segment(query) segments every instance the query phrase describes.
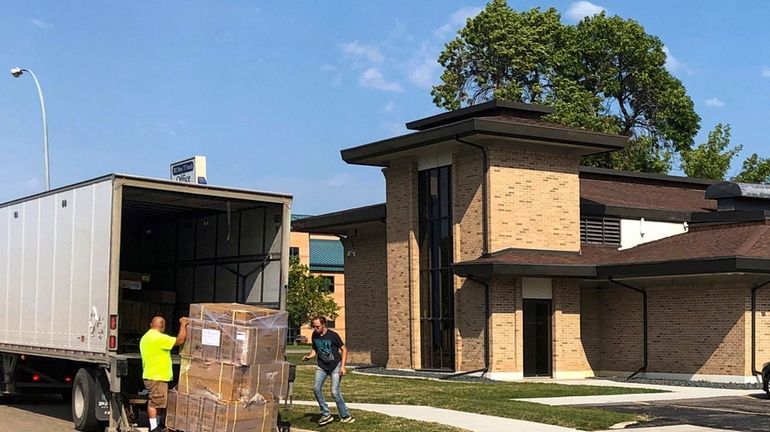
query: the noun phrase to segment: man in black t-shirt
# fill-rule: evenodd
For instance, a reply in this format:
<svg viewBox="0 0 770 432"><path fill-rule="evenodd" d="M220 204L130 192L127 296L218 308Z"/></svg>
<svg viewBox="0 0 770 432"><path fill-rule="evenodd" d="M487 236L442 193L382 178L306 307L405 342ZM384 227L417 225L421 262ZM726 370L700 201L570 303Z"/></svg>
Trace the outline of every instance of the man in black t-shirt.
<svg viewBox="0 0 770 432"><path fill-rule="evenodd" d="M321 411L321 417L318 422L319 426L333 422L333 418L323 395L323 386L327 377L331 377L331 394L334 399L341 418L341 423L351 423L355 420L350 414L340 391L340 385L341 377L347 373L345 365L347 358L347 350L339 335L326 327L326 317L314 317L310 323L313 329L311 352L302 358L304 362L316 356L317 360L317 366L313 390Z"/></svg>

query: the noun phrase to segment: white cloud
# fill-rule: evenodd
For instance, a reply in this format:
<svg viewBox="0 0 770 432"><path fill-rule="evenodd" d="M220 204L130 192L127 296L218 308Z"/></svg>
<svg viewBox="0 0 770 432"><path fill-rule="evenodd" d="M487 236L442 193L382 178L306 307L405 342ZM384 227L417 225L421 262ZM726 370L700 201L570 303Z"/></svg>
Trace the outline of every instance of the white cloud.
<svg viewBox="0 0 770 432"><path fill-rule="evenodd" d="M607 10L603 7L584 0L580 0L582 1L575 2L570 5L565 14L568 18L574 21L580 21L586 17L595 15Z"/></svg>
<svg viewBox="0 0 770 432"><path fill-rule="evenodd" d="M403 89L399 83L387 81L382 74L377 68L372 67L365 70L361 75L359 79L359 84L363 87L392 92L401 92Z"/></svg>
<svg viewBox="0 0 770 432"><path fill-rule="evenodd" d="M673 73L681 69L685 66L681 62L672 55L668 47L664 46L662 49L666 56L665 68L670 72Z"/></svg>
<svg viewBox="0 0 770 432"><path fill-rule="evenodd" d="M29 23L39 28L44 29L49 29L53 27L51 24L41 19L37 18L29 18Z"/></svg>
<svg viewBox="0 0 770 432"><path fill-rule="evenodd" d="M391 112L396 108L396 104L392 101L390 101L383 107L383 111L386 112ZM2 173L1 169L0 171L0 175Z"/></svg>
<svg viewBox="0 0 770 432"><path fill-rule="evenodd" d="M324 180L325 184L330 187L337 188L342 187L350 183L354 180L351 175L345 173L341 173L333 176Z"/></svg>
<svg viewBox="0 0 770 432"><path fill-rule="evenodd" d="M380 123L380 127L384 132L393 136L402 135L408 131L406 128L404 123L392 122L387 123Z"/></svg>
<svg viewBox="0 0 770 432"><path fill-rule="evenodd" d="M765 78L770 78L770 67L763 67L762 70L762 77Z"/></svg>
<svg viewBox="0 0 770 432"><path fill-rule="evenodd" d="M465 7L454 12L450 17L448 22L434 31L434 35L439 38L443 39L452 34L465 25L468 18L474 17L482 11L482 9L478 7Z"/></svg>
<svg viewBox="0 0 770 432"><path fill-rule="evenodd" d="M704 104L708 107L723 107L725 104L717 98L715 97L713 98L707 99Z"/></svg>
<svg viewBox="0 0 770 432"><path fill-rule="evenodd" d="M384 56L378 47L372 43L368 45L359 43L358 41L342 44L341 48L344 53L356 57L361 57L366 59L372 63L382 63L384 60Z"/></svg>
<svg viewBox="0 0 770 432"><path fill-rule="evenodd" d="M412 67L409 72L409 78L411 82L422 88L430 89L437 81L439 73L440 67L439 63L434 58L427 58Z"/></svg>

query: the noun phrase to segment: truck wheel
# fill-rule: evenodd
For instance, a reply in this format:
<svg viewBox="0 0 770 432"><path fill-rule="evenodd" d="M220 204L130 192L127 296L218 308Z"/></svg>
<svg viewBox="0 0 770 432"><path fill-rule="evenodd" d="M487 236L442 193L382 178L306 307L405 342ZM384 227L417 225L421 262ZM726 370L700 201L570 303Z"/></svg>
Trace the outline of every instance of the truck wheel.
<svg viewBox="0 0 770 432"><path fill-rule="evenodd" d="M95 431L99 426L99 422L95 413L95 397L97 390L96 376L93 370L85 369L80 368L75 377L72 390L72 415L75 428L79 431Z"/></svg>

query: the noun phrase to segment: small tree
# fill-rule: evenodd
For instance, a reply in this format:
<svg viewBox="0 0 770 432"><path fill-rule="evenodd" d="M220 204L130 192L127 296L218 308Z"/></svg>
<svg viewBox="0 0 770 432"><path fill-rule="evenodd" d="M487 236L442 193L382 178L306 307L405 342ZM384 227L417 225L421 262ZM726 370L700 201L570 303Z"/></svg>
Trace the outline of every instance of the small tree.
<svg viewBox="0 0 770 432"><path fill-rule="evenodd" d="M706 179L721 180L725 179L732 160L742 149L741 145L730 148L730 143L731 131L730 126L719 123L715 127L709 134L707 142L703 143L692 149L688 150L682 152L682 167L687 176Z"/></svg>
<svg viewBox="0 0 770 432"><path fill-rule="evenodd" d="M330 319L336 319L339 307L330 295L328 281L322 277L310 275L308 267L300 263L298 257L292 257L290 262L289 281L287 300L287 311L289 315L289 324L295 328L308 323L315 316L324 316Z"/></svg>
<svg viewBox="0 0 770 432"><path fill-rule="evenodd" d="M746 159L743 163L741 172L733 180L738 182L755 183L761 183L766 184L770 183L770 158L761 158L755 152L751 156Z"/></svg>

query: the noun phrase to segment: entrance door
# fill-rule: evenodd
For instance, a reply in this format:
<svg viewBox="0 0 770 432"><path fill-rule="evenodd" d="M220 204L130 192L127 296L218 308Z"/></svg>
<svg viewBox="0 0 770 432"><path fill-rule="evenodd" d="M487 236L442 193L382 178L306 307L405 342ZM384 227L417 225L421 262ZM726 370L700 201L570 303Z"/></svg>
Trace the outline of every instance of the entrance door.
<svg viewBox="0 0 770 432"><path fill-rule="evenodd" d="M524 353L524 376L551 376L551 300L547 300L523 299L523 309L524 331L523 337Z"/></svg>

